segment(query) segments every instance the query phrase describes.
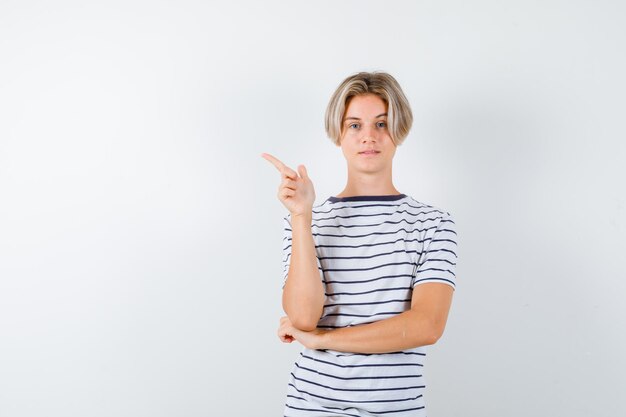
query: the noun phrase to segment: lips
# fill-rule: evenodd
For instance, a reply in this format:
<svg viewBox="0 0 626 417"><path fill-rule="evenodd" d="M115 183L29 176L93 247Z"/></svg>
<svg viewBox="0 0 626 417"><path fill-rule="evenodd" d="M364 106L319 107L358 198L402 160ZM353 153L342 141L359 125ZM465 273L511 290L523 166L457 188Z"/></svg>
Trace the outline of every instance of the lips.
<svg viewBox="0 0 626 417"><path fill-rule="evenodd" d="M366 155L371 154L375 154L380 153L380 151L372 150L368 150L364 151L358 153L360 154L364 154Z"/></svg>

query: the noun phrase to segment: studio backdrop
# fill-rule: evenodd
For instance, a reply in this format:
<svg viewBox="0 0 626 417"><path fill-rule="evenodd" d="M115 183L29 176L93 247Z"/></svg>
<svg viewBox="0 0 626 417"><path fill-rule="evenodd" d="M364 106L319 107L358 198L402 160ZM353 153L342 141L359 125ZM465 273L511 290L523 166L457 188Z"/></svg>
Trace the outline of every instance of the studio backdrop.
<svg viewBox="0 0 626 417"><path fill-rule="evenodd" d="M393 176L395 188L425 203L445 208L455 217L458 235L457 285L445 333L430 349L425 370L430 417L625 416L626 272L624 265L626 218L624 98L626 94L625 4L615 1L441 1L237 1L233 2L167 1L48 2L27 0L0 2L0 417L282 416L288 374L301 346L281 344L276 335L281 309L283 217L288 213L276 197L280 174L259 154L269 152L293 168L304 163L315 186L317 205L344 189L347 169L341 150L326 137L322 117L331 94L344 77L359 71L387 71L399 81L411 104L415 120L409 136L396 152Z"/></svg>

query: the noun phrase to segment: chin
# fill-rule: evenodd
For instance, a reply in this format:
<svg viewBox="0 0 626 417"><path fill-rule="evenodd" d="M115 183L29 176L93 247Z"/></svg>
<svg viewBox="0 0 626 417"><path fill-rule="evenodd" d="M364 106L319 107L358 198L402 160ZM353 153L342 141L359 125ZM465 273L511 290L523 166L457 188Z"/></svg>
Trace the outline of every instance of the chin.
<svg viewBox="0 0 626 417"><path fill-rule="evenodd" d="M384 171L385 165L383 164L371 164L373 163L366 164L358 163L352 165L352 169L355 171L366 173L375 173Z"/></svg>

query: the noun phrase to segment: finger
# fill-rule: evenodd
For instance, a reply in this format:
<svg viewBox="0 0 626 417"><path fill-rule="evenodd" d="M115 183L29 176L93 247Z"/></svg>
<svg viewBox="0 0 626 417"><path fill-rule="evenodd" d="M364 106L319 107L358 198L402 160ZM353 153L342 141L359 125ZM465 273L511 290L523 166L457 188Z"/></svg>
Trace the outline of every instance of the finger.
<svg viewBox="0 0 626 417"><path fill-rule="evenodd" d="M295 190L297 186L296 182L288 178L284 178L282 182L281 183L281 187L283 187L293 189Z"/></svg>
<svg viewBox="0 0 626 417"><path fill-rule="evenodd" d="M279 331L279 333L278 335L280 340L286 343L290 343L291 341L295 340L293 336L291 334L287 333L284 331Z"/></svg>
<svg viewBox="0 0 626 417"><path fill-rule="evenodd" d="M273 164L282 175L293 179L297 178L297 173L279 160L271 155L264 152L261 156Z"/></svg>
<svg viewBox="0 0 626 417"><path fill-rule="evenodd" d="M295 180L298 178L298 174L292 169L286 166L285 166L284 170L281 172L281 176L284 178L289 178L293 180Z"/></svg>
<svg viewBox="0 0 626 417"><path fill-rule="evenodd" d="M278 198L282 197L280 196L293 197L295 194L296 196L296 190L295 190L292 188L283 187L282 184L279 188L278 186Z"/></svg>
<svg viewBox="0 0 626 417"><path fill-rule="evenodd" d="M278 194L279 199L284 198L292 197L296 194L295 190L293 190L286 188L281 188Z"/></svg>
<svg viewBox="0 0 626 417"><path fill-rule="evenodd" d="M308 173L305 166L303 165L299 165L298 168L298 172L303 179L308 179Z"/></svg>
<svg viewBox="0 0 626 417"><path fill-rule="evenodd" d="M285 343L290 343L294 340L295 340L293 336L289 333L286 327L285 328L283 324L281 321L281 325L277 331L277 334L280 340Z"/></svg>
<svg viewBox="0 0 626 417"><path fill-rule="evenodd" d="M261 153L262 157L267 160L274 165L277 169L281 170L285 165L277 158L268 153Z"/></svg>

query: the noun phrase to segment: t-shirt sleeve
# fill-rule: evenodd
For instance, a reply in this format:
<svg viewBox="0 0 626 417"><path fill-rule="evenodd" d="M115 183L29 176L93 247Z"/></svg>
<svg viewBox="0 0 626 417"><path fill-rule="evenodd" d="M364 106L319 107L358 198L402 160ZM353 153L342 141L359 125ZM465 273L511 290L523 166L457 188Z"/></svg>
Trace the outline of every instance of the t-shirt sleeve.
<svg viewBox="0 0 626 417"><path fill-rule="evenodd" d="M428 282L437 282L444 283L456 288L457 237L456 226L453 218L448 212L444 212L440 221L430 239L425 242L423 250L418 260L415 273L413 277L413 287Z"/></svg>
<svg viewBox="0 0 626 417"><path fill-rule="evenodd" d="M284 288L288 275L291 258L292 240L292 227L290 221L290 215L287 215L283 220L284 229L283 234L283 262L282 260L283 268L283 280L282 287ZM320 261L319 256L316 256L317 264L321 279L324 283L323 269Z"/></svg>

